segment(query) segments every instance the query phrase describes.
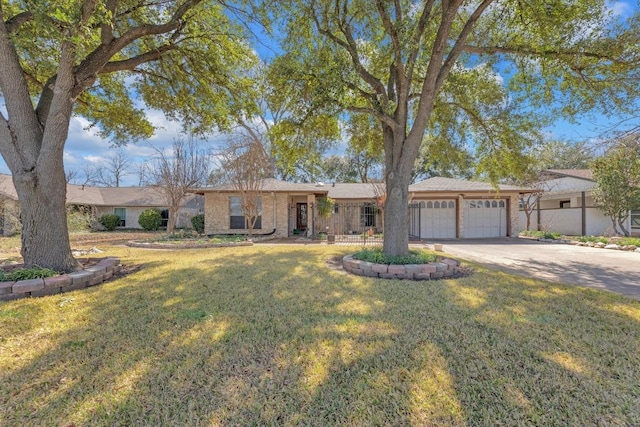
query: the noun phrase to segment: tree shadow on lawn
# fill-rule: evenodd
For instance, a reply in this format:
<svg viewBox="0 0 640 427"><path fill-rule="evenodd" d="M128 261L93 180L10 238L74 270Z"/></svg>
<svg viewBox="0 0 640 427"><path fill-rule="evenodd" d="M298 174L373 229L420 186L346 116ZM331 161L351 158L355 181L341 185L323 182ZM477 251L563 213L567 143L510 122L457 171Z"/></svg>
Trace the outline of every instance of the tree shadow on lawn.
<svg viewBox="0 0 640 427"><path fill-rule="evenodd" d="M62 306L64 295L51 297L67 327L57 326L39 353L1 369L0 423L19 424L200 425L263 425L267 424L358 425L624 424L638 423L639 399L633 378L640 378L640 321L640 305L612 295L566 286L538 282L483 270L468 278L432 282L390 281L339 274L326 268L327 249L274 248L195 252L190 265L178 267L160 263L102 287L74 294L70 302ZM45 326L32 321L30 335ZM3 343L21 338L3 334ZM21 303L15 302L14 311L22 311Z"/></svg>

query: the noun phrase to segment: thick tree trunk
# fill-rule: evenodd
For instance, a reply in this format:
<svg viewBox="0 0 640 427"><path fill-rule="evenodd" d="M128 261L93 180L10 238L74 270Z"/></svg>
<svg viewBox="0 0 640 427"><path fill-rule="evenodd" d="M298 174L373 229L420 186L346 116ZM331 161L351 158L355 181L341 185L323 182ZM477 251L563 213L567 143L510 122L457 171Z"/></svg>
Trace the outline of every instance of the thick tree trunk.
<svg viewBox="0 0 640 427"><path fill-rule="evenodd" d="M384 215L384 221L385 227L384 234L383 251L385 255L394 256L403 256L408 254L409 233L408 226L408 203L409 199L408 194L408 188L410 181L410 176L404 176L396 171L391 171L386 174L387 199L385 204Z"/></svg>
<svg viewBox="0 0 640 427"><path fill-rule="evenodd" d="M20 201L20 216L22 223L22 247L21 251L26 267L40 266L53 269L60 272L71 272L79 269L79 264L71 253L68 232L66 214L66 188L64 176L64 169L50 171L36 171L13 175L14 184Z"/></svg>

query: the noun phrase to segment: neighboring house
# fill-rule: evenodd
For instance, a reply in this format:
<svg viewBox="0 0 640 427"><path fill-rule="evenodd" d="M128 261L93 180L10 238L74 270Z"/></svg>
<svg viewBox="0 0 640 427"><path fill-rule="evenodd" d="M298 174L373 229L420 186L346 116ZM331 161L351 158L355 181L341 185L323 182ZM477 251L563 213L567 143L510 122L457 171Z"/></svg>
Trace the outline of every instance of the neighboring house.
<svg viewBox="0 0 640 427"><path fill-rule="evenodd" d="M267 178L263 183L260 199L261 212L254 228L255 235L266 234L285 237L301 234L310 236L322 233L341 235L368 233L376 234L382 232L384 188L381 184L343 183L321 184L302 184L285 182ZM494 188L491 184L437 177L410 186L410 214L408 230L411 237L420 239L473 238L511 236L518 230L518 201L520 194L529 190L513 186L501 186ZM238 191L231 186L195 189L196 193L204 196L205 230L206 234L240 234L248 232L241 208L241 202ZM329 196L336 202L333 212L327 219L318 214L316 199Z"/></svg>
<svg viewBox="0 0 640 427"><path fill-rule="evenodd" d="M156 208L163 214L163 226L168 219L168 210L160 189L156 187L99 187L67 184L67 206L81 206L90 207L97 219L104 214L116 214L121 218L120 228L142 228L137 221L140 215L145 209ZM0 174L0 207L2 207L2 234L8 234L19 229L18 215L19 209L18 197L10 175ZM203 212L202 198L194 194L189 194L178 213L176 228L191 228L191 217Z"/></svg>
<svg viewBox="0 0 640 427"><path fill-rule="evenodd" d="M536 186L545 190L539 202L532 212L531 217L531 229L547 230L568 235L609 235L613 233L612 220L601 212L595 202L592 193L596 185L590 169L554 169L543 172L542 179ZM632 234L640 234L640 206L638 210L631 211L626 225ZM520 224L526 224L525 215L521 210L520 215Z"/></svg>

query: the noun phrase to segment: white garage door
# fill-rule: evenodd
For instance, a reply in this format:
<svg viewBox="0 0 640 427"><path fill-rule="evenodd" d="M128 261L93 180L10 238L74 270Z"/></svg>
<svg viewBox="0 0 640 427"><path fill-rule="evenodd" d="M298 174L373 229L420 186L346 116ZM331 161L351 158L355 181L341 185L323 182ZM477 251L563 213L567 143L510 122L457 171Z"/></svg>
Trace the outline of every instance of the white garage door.
<svg viewBox="0 0 640 427"><path fill-rule="evenodd" d="M507 225L506 204L504 200L466 200L464 203L464 238L476 238L503 237L507 235Z"/></svg>
<svg viewBox="0 0 640 427"><path fill-rule="evenodd" d="M428 200L420 203L421 209L420 234L421 238L456 238L456 202L452 200Z"/></svg>

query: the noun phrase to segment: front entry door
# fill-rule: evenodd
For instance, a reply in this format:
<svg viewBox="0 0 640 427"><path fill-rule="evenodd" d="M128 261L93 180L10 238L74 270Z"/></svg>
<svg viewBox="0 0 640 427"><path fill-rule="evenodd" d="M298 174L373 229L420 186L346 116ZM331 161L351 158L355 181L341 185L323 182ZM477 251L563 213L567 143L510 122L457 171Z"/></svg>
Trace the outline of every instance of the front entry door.
<svg viewBox="0 0 640 427"><path fill-rule="evenodd" d="M307 203L297 203L296 216L296 228L302 232L304 232L307 230L308 218L308 207Z"/></svg>

